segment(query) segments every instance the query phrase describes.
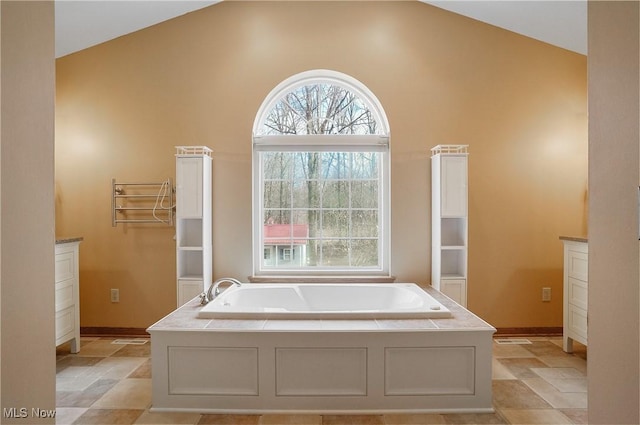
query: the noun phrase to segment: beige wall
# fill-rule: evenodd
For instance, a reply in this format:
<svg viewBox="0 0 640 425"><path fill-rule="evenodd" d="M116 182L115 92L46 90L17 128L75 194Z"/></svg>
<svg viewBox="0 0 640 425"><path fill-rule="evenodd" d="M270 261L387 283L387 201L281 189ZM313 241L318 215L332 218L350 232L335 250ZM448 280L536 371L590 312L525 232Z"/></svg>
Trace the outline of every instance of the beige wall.
<svg viewBox="0 0 640 425"><path fill-rule="evenodd" d="M1 1L0 5L1 51L2 71L1 75L0 180L0 224L1 247L0 270L1 306L1 349L0 360L2 423L55 423L52 419L40 420L31 416L32 408L51 410L55 408L54 294L54 221L53 201L54 152L54 2ZM5 409L26 408L26 418L12 419L5 417Z"/></svg>
<svg viewBox="0 0 640 425"><path fill-rule="evenodd" d="M589 20L589 189L590 193L589 212L589 388L589 424L640 424L640 298L639 282L640 252L638 242L638 187L640 173L640 2L593 2L589 1Z"/></svg>
<svg viewBox="0 0 640 425"><path fill-rule="evenodd" d="M468 306L496 327L561 326L562 236L586 234L587 134L586 57L554 47L417 2L225 2L57 60L56 116L56 229L59 235L79 235L86 238L81 248L81 326L145 327L173 309L175 302L174 230L160 225L141 227L110 227L110 179L137 181L160 180L174 175L173 145L207 145L215 151L213 185L214 276L230 275L244 278L251 273L251 126L261 102L273 87L293 74L315 68L335 69L359 79L375 93L389 117L392 139L392 273L401 281L430 282L430 148L438 144L470 144L470 245ZM109 288L120 287L121 303L109 303ZM552 303L540 302L542 286L552 287Z"/></svg>

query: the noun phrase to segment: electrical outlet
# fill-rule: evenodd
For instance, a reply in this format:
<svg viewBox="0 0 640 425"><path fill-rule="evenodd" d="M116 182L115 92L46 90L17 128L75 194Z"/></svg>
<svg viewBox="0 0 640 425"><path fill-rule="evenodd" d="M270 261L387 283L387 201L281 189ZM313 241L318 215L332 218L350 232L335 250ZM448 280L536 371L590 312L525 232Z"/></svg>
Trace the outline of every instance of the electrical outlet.
<svg viewBox="0 0 640 425"><path fill-rule="evenodd" d="M113 303L117 303L120 301L119 290L120 289L114 289L112 288L110 293L111 295L111 302Z"/></svg>
<svg viewBox="0 0 640 425"><path fill-rule="evenodd" d="M549 287L543 287L542 290L542 300L543 302L547 302L551 301L551 288Z"/></svg>

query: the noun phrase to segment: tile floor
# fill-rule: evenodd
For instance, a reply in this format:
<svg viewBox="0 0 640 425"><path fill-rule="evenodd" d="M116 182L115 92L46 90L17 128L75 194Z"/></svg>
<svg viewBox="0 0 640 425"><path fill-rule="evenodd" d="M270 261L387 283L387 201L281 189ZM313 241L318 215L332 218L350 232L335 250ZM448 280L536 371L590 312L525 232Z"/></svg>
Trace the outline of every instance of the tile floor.
<svg viewBox="0 0 640 425"><path fill-rule="evenodd" d="M587 424L587 410L586 347L574 343L575 353L570 356L561 350L561 338L536 337L527 345L501 345L494 341L493 360L493 393L495 414L408 414L372 415L208 415L177 413L152 413L148 410L151 403L150 345L114 344L115 338L82 338L80 354L70 354L68 343L57 348L57 424L160 424L299 425L334 425L479 424Z"/></svg>

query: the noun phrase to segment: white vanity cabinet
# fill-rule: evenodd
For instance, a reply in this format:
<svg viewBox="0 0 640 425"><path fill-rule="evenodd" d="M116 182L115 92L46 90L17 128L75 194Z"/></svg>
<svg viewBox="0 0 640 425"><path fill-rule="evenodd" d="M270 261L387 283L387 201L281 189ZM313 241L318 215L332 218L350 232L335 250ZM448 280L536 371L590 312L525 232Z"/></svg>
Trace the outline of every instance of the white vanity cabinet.
<svg viewBox="0 0 640 425"><path fill-rule="evenodd" d="M588 244L586 239L580 238L560 237L564 245L563 290L563 350L569 353L573 352L573 341L587 345L588 284Z"/></svg>
<svg viewBox="0 0 640 425"><path fill-rule="evenodd" d="M176 156L176 250L177 272L177 303L179 307L204 291L212 281L211 179L212 175L212 166L211 149L201 146L178 146Z"/></svg>
<svg viewBox="0 0 640 425"><path fill-rule="evenodd" d="M79 291L79 244L83 238L74 238L70 239L56 239L55 252L55 345L57 346L71 340L70 353L77 353L80 349Z"/></svg>
<svg viewBox="0 0 640 425"><path fill-rule="evenodd" d="M467 145L439 145L431 149L432 157L432 286L466 308L467 288L468 218L468 160Z"/></svg>

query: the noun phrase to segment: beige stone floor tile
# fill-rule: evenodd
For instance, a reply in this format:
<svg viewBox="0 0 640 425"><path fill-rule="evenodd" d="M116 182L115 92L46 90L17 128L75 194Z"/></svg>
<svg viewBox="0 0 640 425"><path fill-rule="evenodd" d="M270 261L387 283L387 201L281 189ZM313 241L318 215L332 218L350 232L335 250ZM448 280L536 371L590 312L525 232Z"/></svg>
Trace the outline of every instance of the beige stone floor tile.
<svg viewBox="0 0 640 425"><path fill-rule="evenodd" d="M106 357L81 357L74 354L66 354L66 355L58 357L56 361L56 374L61 372L69 367L89 367L93 366L105 358Z"/></svg>
<svg viewBox="0 0 640 425"><path fill-rule="evenodd" d="M562 348L553 343L549 341L532 341L532 344L528 345L523 345L523 349L524 348L532 353L537 357L542 356L556 356L567 357L572 355L564 352Z"/></svg>
<svg viewBox="0 0 640 425"><path fill-rule="evenodd" d="M561 412L571 420L575 424L588 424L588 413L587 409L557 409Z"/></svg>
<svg viewBox="0 0 640 425"><path fill-rule="evenodd" d="M565 393L587 393L588 383L587 378L570 378L566 379L544 379L559 391Z"/></svg>
<svg viewBox="0 0 640 425"><path fill-rule="evenodd" d="M118 379L122 379L126 377L140 366L145 363L146 358L133 358L125 357L121 358L115 357L108 357L91 366L70 366L57 374L57 377L64 378L80 378L85 377L97 379L101 378Z"/></svg>
<svg viewBox="0 0 640 425"><path fill-rule="evenodd" d="M260 415L240 415L218 414L212 414L210 415L203 415L197 425L259 425Z"/></svg>
<svg viewBox="0 0 640 425"><path fill-rule="evenodd" d="M99 379L83 391L56 391L56 407L90 407L119 382L117 380L109 379Z"/></svg>
<svg viewBox="0 0 640 425"><path fill-rule="evenodd" d="M84 391L101 378L98 376L86 376L60 375L60 374L56 376L56 390L64 392L75 392Z"/></svg>
<svg viewBox="0 0 640 425"><path fill-rule="evenodd" d="M553 425L568 424L572 424L571 420L559 411L552 409L504 409L500 411L510 424L520 424L524 425L535 424L549 424Z"/></svg>
<svg viewBox="0 0 640 425"><path fill-rule="evenodd" d="M482 425L503 424L507 424L506 420L497 412L496 413L474 414L447 414L443 415L446 424L472 425Z"/></svg>
<svg viewBox="0 0 640 425"><path fill-rule="evenodd" d="M569 379L586 378L586 375L583 371L573 368L554 367L554 368L545 367L540 369L534 368L530 369L536 374L545 379Z"/></svg>
<svg viewBox="0 0 640 425"><path fill-rule="evenodd" d="M136 425L194 425L198 423L202 415L195 413L169 412L149 412L147 409L135 422Z"/></svg>
<svg viewBox="0 0 640 425"><path fill-rule="evenodd" d="M584 359L574 356L561 357L555 356L541 356L537 358L543 363L549 367L556 368L573 368L587 375L587 363Z"/></svg>
<svg viewBox="0 0 640 425"><path fill-rule="evenodd" d="M71 424L83 414L86 412L87 408L61 407L57 407L56 412L55 421L56 425L66 425Z"/></svg>
<svg viewBox="0 0 640 425"><path fill-rule="evenodd" d="M322 419L321 415L290 415L270 414L262 415L259 421L259 425L322 425Z"/></svg>
<svg viewBox="0 0 640 425"><path fill-rule="evenodd" d="M90 377L97 378L101 376L101 374L97 372L98 368L96 365L97 363L91 366L69 366L57 372L56 377L59 378L77 378ZM101 359L101 361L105 359Z"/></svg>
<svg viewBox="0 0 640 425"><path fill-rule="evenodd" d="M524 379L522 382L531 389L539 396L555 408L587 408L587 392L562 392L542 378L532 378L530 379Z"/></svg>
<svg viewBox="0 0 640 425"><path fill-rule="evenodd" d="M511 373L518 379L531 378L539 377L539 375L533 372L532 369L538 369L546 367L546 365L536 358L502 358L496 360L500 363Z"/></svg>
<svg viewBox="0 0 640 425"><path fill-rule="evenodd" d="M322 415L322 425L384 425L384 420L382 415Z"/></svg>
<svg viewBox="0 0 640 425"><path fill-rule="evenodd" d="M530 388L522 382L518 380L498 380L493 382L493 402L496 407L500 409L524 409L549 408L552 406L538 395Z"/></svg>
<svg viewBox="0 0 640 425"><path fill-rule="evenodd" d="M146 342L148 343L137 345L139 344L124 344L122 348L112 355L118 357L150 357L150 342Z"/></svg>
<svg viewBox="0 0 640 425"><path fill-rule="evenodd" d="M443 415L437 414L390 414L383 417L385 425L419 425L442 424L446 423Z"/></svg>
<svg viewBox="0 0 640 425"><path fill-rule="evenodd" d="M531 370L556 388L560 392L578 393L581 392L586 393L588 381L585 373L574 368L544 368L542 369L533 369Z"/></svg>
<svg viewBox="0 0 640 425"><path fill-rule="evenodd" d="M517 379L509 370L508 368L495 358L492 358L492 379L497 380L502 380Z"/></svg>
<svg viewBox="0 0 640 425"><path fill-rule="evenodd" d="M587 356L587 346L584 345L574 340L573 343L573 353L570 353L577 357L586 360ZM562 339L560 339L560 342L559 346L562 347Z"/></svg>
<svg viewBox="0 0 640 425"><path fill-rule="evenodd" d="M151 403L151 379L124 379L120 381L97 401L91 406L97 408L116 409L147 409Z"/></svg>
<svg viewBox="0 0 640 425"><path fill-rule="evenodd" d="M151 378L151 361L150 359L146 359L144 363L142 364L135 370L128 375L127 378Z"/></svg>
<svg viewBox="0 0 640 425"><path fill-rule="evenodd" d="M551 342L556 345L562 349L563 345L563 339L561 338L551 338L550 341Z"/></svg>
<svg viewBox="0 0 640 425"><path fill-rule="evenodd" d="M103 378L124 379L135 370L146 362L147 358L127 357L112 357L105 359L95 366L104 370Z"/></svg>
<svg viewBox="0 0 640 425"><path fill-rule="evenodd" d="M56 354L57 356L61 356L68 355L70 352L71 341L56 346ZM101 338L95 337L81 337L80 340L80 346L81 348L85 346L87 344L93 341L99 340Z"/></svg>
<svg viewBox="0 0 640 425"><path fill-rule="evenodd" d="M109 339L99 339L97 340L91 341L81 347L80 351L76 356L85 357L108 357L114 354L125 346L123 345L112 344L113 340Z"/></svg>
<svg viewBox="0 0 640 425"><path fill-rule="evenodd" d="M89 409L74 422L74 425L104 424L115 425L130 425L134 424L136 420L143 412L143 410L121 409L93 409Z"/></svg>
<svg viewBox="0 0 640 425"><path fill-rule="evenodd" d="M494 358L531 358L535 357L534 354L524 348L523 349L523 345L509 345L507 344L503 345L493 342L493 354Z"/></svg>

